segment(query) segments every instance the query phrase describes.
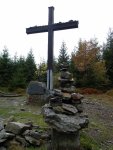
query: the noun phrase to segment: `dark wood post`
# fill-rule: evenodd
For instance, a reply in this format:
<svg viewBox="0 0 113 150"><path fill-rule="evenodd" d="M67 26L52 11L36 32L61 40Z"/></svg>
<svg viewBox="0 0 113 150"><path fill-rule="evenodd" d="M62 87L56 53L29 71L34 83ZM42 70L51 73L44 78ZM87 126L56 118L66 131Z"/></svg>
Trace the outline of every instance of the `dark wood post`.
<svg viewBox="0 0 113 150"><path fill-rule="evenodd" d="M49 7L49 14L48 18L49 16L48 23L48 61L47 76L47 89L52 90L53 88L53 49L54 45L53 47L54 43L54 34L52 26L51 28L52 24L54 24L54 7Z"/></svg>
<svg viewBox="0 0 113 150"><path fill-rule="evenodd" d="M75 21L71 20L67 22L63 23L59 22L60 23L54 23L54 7L49 7L48 25L41 26L37 26L31 27L26 29L26 33L29 34L39 33L48 32L48 60L47 64L48 62L47 71L47 88L48 90L52 90L53 88L53 55L54 39L54 31L65 30L67 29L78 28L78 21Z"/></svg>

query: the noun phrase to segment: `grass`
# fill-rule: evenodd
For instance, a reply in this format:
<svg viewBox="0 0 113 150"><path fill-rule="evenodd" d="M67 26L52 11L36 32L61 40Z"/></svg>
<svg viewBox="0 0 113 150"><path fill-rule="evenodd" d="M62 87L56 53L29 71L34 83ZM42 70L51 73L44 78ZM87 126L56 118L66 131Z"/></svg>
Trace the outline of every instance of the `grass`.
<svg viewBox="0 0 113 150"><path fill-rule="evenodd" d="M26 150L47 150L47 146L45 145L44 145L40 147L32 147L32 146L25 149Z"/></svg>
<svg viewBox="0 0 113 150"><path fill-rule="evenodd" d="M5 119L6 118L10 117L12 115L10 114L11 112L12 109L14 112L15 108L11 107L13 108L7 107L5 108L0 108L0 117Z"/></svg>
<svg viewBox="0 0 113 150"><path fill-rule="evenodd" d="M28 121L32 121L34 125L35 124L41 126L43 128L47 127L47 125L44 121L43 116L40 114L36 115L38 114L33 114L29 112L17 112L19 113L15 113L14 116L15 117L17 121L21 122L25 122L24 123Z"/></svg>
<svg viewBox="0 0 113 150"><path fill-rule="evenodd" d="M82 139L83 145L89 146L93 148L92 149L97 150L95 149L104 150L113 150L113 144L110 144L109 141L112 141L113 137L113 129L112 124L110 124L112 119L111 119L112 114L113 102L113 97L105 94L101 94L97 95L93 94L94 95L87 95L86 98L87 100L88 98L90 103L91 101L91 105L89 102L89 106L91 106L88 116L89 116L89 122L90 120L89 127L83 132ZM97 108L98 109L95 109L93 108L97 106ZM96 104L97 102L97 105Z"/></svg>
<svg viewBox="0 0 113 150"><path fill-rule="evenodd" d="M108 91L107 90L106 94L113 97L113 89L112 89Z"/></svg>
<svg viewBox="0 0 113 150"><path fill-rule="evenodd" d="M111 130L97 119L97 120L92 119L91 121L90 119L89 127L86 129L82 130L80 136L81 144L85 149L86 150L106 150L105 145L106 147L105 141L110 141L110 140L112 137L113 132L111 128ZM110 144L107 149L108 150L113 150L113 145L110 146Z"/></svg>
<svg viewBox="0 0 113 150"><path fill-rule="evenodd" d="M15 121L26 123L29 121L34 122L32 123L40 126L43 128L47 127L47 125L44 121L42 114L33 114L30 112L15 112L14 109L16 108L13 108L11 109L13 110L12 113L10 109L12 108L10 108L0 108L0 117L6 119L12 116Z"/></svg>
<svg viewBox="0 0 113 150"><path fill-rule="evenodd" d="M6 120L12 116L15 121L17 121L25 123L29 121L34 122L32 123L41 127L44 129L48 127L46 123L44 121L42 114L38 113L40 112L40 106L37 106L27 105L24 103L23 103L24 105L21 105L22 101L21 99L23 99L23 101L25 101L25 97L22 97L15 100L14 98L13 100L9 98L4 100L1 97L0 100L0 117L6 119ZM98 114L99 112L95 114L96 113L89 114L89 121L90 119L89 127L81 132L80 137L81 144L85 149L86 150L105 150L105 148L102 148L102 145L103 141L110 141L110 138L112 138L113 133L112 129L108 128L105 123L101 122L101 120L99 117L100 114ZM103 102L108 105L110 106L113 105L113 97L103 94L99 95L90 95L86 97L94 103L95 103L95 100L98 99L98 102ZM47 150L47 147L43 145L42 147L31 147L25 149L27 150ZM113 150L113 146L112 145L108 147L107 150ZM13 105L13 101L15 102L16 101L18 102L19 100L21 101L17 104L19 105ZM97 133L93 136L91 133L92 131ZM21 108L25 108L25 110L21 112Z"/></svg>
<svg viewBox="0 0 113 150"><path fill-rule="evenodd" d="M13 105L12 100L8 99L7 98L4 102L3 100L3 98L1 98L0 103L0 117L6 120L7 121L11 116L11 120L13 117L13 120L20 122L26 123L30 121L34 124L43 127L41 128L46 128L47 126L47 125L44 120L43 115L40 113L39 112L38 108L39 110L39 107L37 106L33 106L35 107L28 105L24 104L24 107L23 105L21 106L18 102L18 105ZM21 108L24 108L24 111L21 111ZM6 101L8 102L5 103L5 101ZM21 101L20 102L21 104Z"/></svg>
<svg viewBox="0 0 113 150"><path fill-rule="evenodd" d="M93 138L89 136L83 131L82 130L80 137L81 146L86 150L100 150L100 146L98 144Z"/></svg>

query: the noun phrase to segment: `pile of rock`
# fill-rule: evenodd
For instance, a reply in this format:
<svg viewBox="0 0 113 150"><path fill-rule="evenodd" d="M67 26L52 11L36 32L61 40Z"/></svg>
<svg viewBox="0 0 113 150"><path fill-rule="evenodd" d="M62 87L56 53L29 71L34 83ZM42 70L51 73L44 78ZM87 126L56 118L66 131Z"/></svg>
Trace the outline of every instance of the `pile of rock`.
<svg viewBox="0 0 113 150"><path fill-rule="evenodd" d="M71 75L67 70L67 66L65 66L63 65L61 69L61 76L59 77L60 85L61 85L60 90L53 90L52 94L49 101L49 104L47 104L43 107L42 112L44 116L45 120L45 122L49 124L52 130L51 148L53 150L60 150L58 149L67 150L80 150L80 143L79 130L86 127L88 124L88 119L87 115L83 114L83 109L81 100L83 99L83 95L74 92L75 90L75 88L73 86L73 81L74 81Z"/></svg>
<svg viewBox="0 0 113 150"><path fill-rule="evenodd" d="M46 141L50 139L50 135L46 132L48 131L42 132L39 127L40 126L33 126L32 123L22 124L24 123L16 122L8 122L5 126L4 124L1 120L0 125L0 150L5 150L10 149L12 150L17 149L21 149L21 150L32 145L33 146L38 146L38 147L42 145ZM17 146L16 147L16 148L13 147Z"/></svg>

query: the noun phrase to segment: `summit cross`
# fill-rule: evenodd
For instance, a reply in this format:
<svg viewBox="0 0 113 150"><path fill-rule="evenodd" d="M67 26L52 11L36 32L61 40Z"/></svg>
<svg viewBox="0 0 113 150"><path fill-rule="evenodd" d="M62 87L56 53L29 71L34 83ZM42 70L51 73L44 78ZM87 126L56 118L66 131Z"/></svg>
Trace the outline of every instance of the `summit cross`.
<svg viewBox="0 0 113 150"><path fill-rule="evenodd" d="M54 31L63 30L75 28L78 28L78 21L75 21L71 20L67 22L61 23L63 22L55 23L54 22L54 7L52 6L53 7L49 7L48 25L41 26L37 26L26 28L26 33L29 34L39 33L48 32L48 54L47 69L47 88L48 90L52 90L53 88L53 53L54 37Z"/></svg>

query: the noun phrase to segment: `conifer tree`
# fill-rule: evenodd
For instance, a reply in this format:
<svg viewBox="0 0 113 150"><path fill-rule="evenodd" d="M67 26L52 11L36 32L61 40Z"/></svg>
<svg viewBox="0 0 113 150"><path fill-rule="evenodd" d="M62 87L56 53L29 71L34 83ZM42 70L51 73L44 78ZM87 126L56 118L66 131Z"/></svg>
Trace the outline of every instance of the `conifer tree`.
<svg viewBox="0 0 113 150"><path fill-rule="evenodd" d="M0 56L0 86L8 86L10 82L13 71L12 68L13 70L12 61L10 57L9 58L9 53L7 48L5 46L3 50L3 51Z"/></svg>
<svg viewBox="0 0 113 150"><path fill-rule="evenodd" d="M12 77L12 79L10 85L10 89L14 90L14 88L25 88L26 86L26 62L25 58L21 56L19 59L14 62L14 71Z"/></svg>
<svg viewBox="0 0 113 150"><path fill-rule="evenodd" d="M64 43L63 41L60 49L60 53L58 57L58 68L60 68L60 66L63 62L64 63L69 65L69 55L67 53L67 49L65 41Z"/></svg>
<svg viewBox="0 0 113 150"><path fill-rule="evenodd" d="M28 54L26 60L26 70L25 68L26 75L26 79L27 83L32 80L35 80L36 76L36 69L37 71L36 64L34 58L34 56L32 50L33 49L31 49Z"/></svg>
<svg viewBox="0 0 113 150"><path fill-rule="evenodd" d="M103 49L103 58L104 58L107 71L107 75L110 81L111 81L111 85L113 86L113 32L111 29L108 34L107 42Z"/></svg>

